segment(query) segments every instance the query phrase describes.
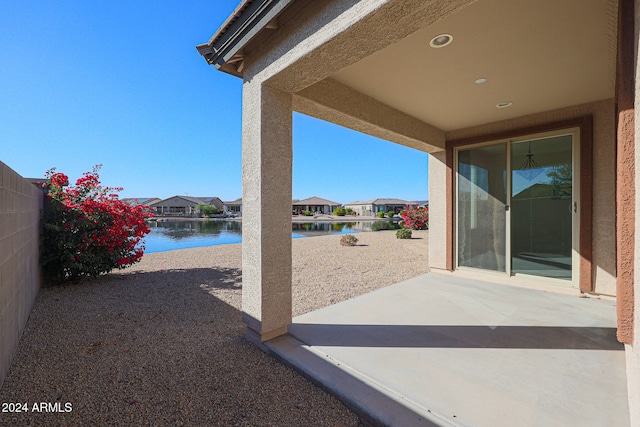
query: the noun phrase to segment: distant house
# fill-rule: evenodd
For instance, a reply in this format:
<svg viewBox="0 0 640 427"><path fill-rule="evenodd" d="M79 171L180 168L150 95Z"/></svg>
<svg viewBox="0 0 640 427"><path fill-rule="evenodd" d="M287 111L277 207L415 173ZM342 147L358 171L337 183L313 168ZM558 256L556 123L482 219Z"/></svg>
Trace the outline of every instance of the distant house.
<svg viewBox="0 0 640 427"><path fill-rule="evenodd" d="M158 215L195 215L197 211L197 206L203 203L202 200L194 197L184 196L174 196L155 203L151 205Z"/></svg>
<svg viewBox="0 0 640 427"><path fill-rule="evenodd" d="M385 212L393 211L394 213L398 213L414 202L392 198L379 198L366 201L356 201L344 205L344 207L352 209L357 215L368 216L374 216L379 212Z"/></svg>
<svg viewBox="0 0 640 427"><path fill-rule="evenodd" d="M225 215L231 214L234 215L241 215L242 213L242 199L238 199L234 201L227 201L223 202L223 211Z"/></svg>
<svg viewBox="0 0 640 427"><path fill-rule="evenodd" d="M223 202L217 197L202 197L180 196L175 196L156 202L150 205L157 215L195 216L199 214L198 206L203 204L208 205L212 205L221 210L223 209Z"/></svg>
<svg viewBox="0 0 640 427"><path fill-rule="evenodd" d="M314 196L309 198L292 203L293 213L300 213L305 211L309 211L315 213L327 214L331 214L335 209L341 206L340 203L317 197L318 196Z"/></svg>
<svg viewBox="0 0 640 427"><path fill-rule="evenodd" d="M129 204L134 205L138 205L149 206L157 202L161 201L161 199L156 197L152 197L148 198L125 198L119 199L122 201Z"/></svg>

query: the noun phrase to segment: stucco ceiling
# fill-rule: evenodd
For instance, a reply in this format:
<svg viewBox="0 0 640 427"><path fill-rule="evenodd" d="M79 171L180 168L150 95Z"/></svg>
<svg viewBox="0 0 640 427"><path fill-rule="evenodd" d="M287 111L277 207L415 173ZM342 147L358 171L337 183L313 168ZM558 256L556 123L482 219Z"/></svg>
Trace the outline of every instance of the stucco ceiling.
<svg viewBox="0 0 640 427"><path fill-rule="evenodd" d="M608 98L614 97L616 36L616 0L479 0L473 4L338 72L333 78L344 84L445 131L449 131ZM428 45L433 37L443 33L453 34L453 43L436 50ZM512 102L509 108L496 108L497 103ZM488 79L484 84L474 83L479 78Z"/></svg>

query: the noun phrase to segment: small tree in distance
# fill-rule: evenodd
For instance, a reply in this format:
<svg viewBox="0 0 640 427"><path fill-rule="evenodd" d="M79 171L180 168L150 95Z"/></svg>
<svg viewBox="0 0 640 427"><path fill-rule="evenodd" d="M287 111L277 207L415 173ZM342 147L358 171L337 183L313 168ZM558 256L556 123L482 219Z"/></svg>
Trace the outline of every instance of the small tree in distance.
<svg viewBox="0 0 640 427"><path fill-rule="evenodd" d="M222 212L220 209L213 205L201 204L198 207L201 213L206 216L209 216L218 214Z"/></svg>
<svg viewBox="0 0 640 427"><path fill-rule="evenodd" d="M334 211L333 214L336 216L345 216L346 212L346 210L345 209L341 207L337 207Z"/></svg>

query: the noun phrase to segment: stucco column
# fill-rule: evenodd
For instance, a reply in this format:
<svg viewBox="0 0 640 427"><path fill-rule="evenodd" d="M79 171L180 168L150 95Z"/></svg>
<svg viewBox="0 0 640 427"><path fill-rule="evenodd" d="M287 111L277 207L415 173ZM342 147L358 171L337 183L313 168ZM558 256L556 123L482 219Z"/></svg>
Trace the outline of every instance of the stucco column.
<svg viewBox="0 0 640 427"><path fill-rule="evenodd" d="M449 269L447 258L449 252L447 228L452 219L448 218L447 205L447 170L445 150L440 152L428 154L428 179L429 201L429 266L433 269Z"/></svg>
<svg viewBox="0 0 640 427"><path fill-rule="evenodd" d="M265 87L256 78L243 84L243 134L242 138L243 176L242 307L244 321L247 325L247 338L257 343L285 334L292 319L292 258L291 239L292 161L292 119L291 98L289 94Z"/></svg>
<svg viewBox="0 0 640 427"><path fill-rule="evenodd" d="M619 25L620 37L623 41L618 48L618 71L623 73L629 86L618 92L618 145L621 138L626 140L628 145L633 147L633 185L632 200L627 201L635 213L633 224L632 276L630 278L632 292L628 292L623 296L628 300L624 302L633 316L631 320L633 326L626 329L631 331L626 338L630 338L626 343L627 381L631 426L640 425L640 241L640 234L636 230L640 229L640 197L636 197L640 192L640 162L640 105L640 46L637 42L640 38L640 0L624 0L619 3ZM618 164L618 169L622 167L629 168L630 164Z"/></svg>

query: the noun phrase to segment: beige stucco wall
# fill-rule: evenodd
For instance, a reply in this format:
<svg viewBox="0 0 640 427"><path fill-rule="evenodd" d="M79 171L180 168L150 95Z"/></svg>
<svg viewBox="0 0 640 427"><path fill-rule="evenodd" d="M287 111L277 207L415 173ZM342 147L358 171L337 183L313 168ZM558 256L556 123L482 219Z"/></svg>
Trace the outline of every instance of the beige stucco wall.
<svg viewBox="0 0 640 427"><path fill-rule="evenodd" d="M40 285L39 248L40 224L40 216L43 200L43 192L0 161L0 386L4 380L8 371Z"/></svg>
<svg viewBox="0 0 640 427"><path fill-rule="evenodd" d="M616 220L615 199L615 103L612 99L522 117L517 119L493 123L446 133L447 141L474 137L552 123L592 114L594 131L593 138L593 249L592 260L594 271L594 292L606 295L616 295L616 233L615 224Z"/></svg>
<svg viewBox="0 0 640 427"><path fill-rule="evenodd" d="M330 78L328 78L297 93L294 99L293 107L298 112L343 126L357 131L419 150L429 152L445 148L444 132L409 115L380 102Z"/></svg>
<svg viewBox="0 0 640 427"><path fill-rule="evenodd" d="M431 153L428 157L428 182L429 204L429 266L433 269L446 269L446 265L447 243L446 239L447 233L447 213L446 209L447 199L446 170L446 154L444 150L436 153Z"/></svg>

